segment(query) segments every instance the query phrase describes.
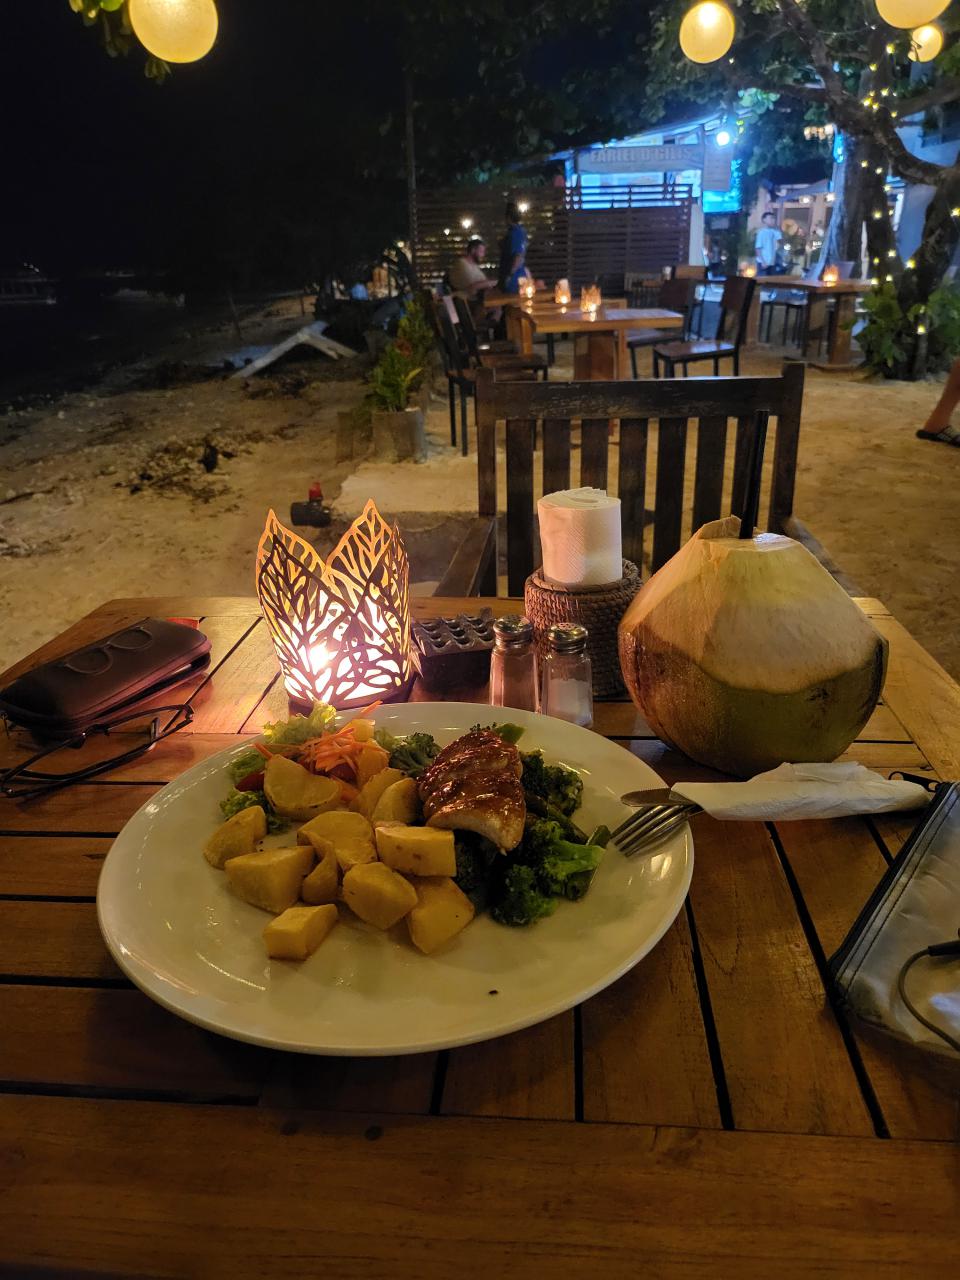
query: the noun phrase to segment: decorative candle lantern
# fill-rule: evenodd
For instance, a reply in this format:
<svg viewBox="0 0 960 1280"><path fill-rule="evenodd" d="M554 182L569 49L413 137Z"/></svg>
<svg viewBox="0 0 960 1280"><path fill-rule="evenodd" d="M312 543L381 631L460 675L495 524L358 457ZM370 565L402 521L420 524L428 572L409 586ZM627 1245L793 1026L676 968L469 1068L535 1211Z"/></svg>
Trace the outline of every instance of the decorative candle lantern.
<svg viewBox="0 0 960 1280"><path fill-rule="evenodd" d="M199 60L209 52L216 40L218 29L218 14L214 0L130 0L128 11L130 24L139 40L150 53L166 62L187 63Z"/></svg>
<svg viewBox="0 0 960 1280"><path fill-rule="evenodd" d="M596 313L601 305L601 292L598 285L590 285L582 287L580 310L586 313Z"/></svg>
<svg viewBox="0 0 960 1280"><path fill-rule="evenodd" d="M757 274L756 266L752 264L745 264L741 269L741 275L747 278L755 278Z"/></svg>
<svg viewBox="0 0 960 1280"><path fill-rule="evenodd" d="M339 708L360 707L378 699L387 701L402 696L411 678L409 586L409 563L398 528L387 526L371 499L325 562L309 544L282 526L271 509L257 551L257 590L263 614L274 641L286 690L293 702L306 706L325 701Z"/></svg>
<svg viewBox="0 0 960 1280"><path fill-rule="evenodd" d="M838 282L839 276L838 268L833 264L825 266L821 277L821 281L824 285L833 286Z"/></svg>
<svg viewBox="0 0 960 1280"><path fill-rule="evenodd" d="M554 297L555 303L562 306L568 306L571 300L571 293L568 279L561 279L556 282Z"/></svg>
<svg viewBox="0 0 960 1280"><path fill-rule="evenodd" d="M534 279L530 276L525 276L520 283L520 293L528 300L533 300L536 292L536 287Z"/></svg>

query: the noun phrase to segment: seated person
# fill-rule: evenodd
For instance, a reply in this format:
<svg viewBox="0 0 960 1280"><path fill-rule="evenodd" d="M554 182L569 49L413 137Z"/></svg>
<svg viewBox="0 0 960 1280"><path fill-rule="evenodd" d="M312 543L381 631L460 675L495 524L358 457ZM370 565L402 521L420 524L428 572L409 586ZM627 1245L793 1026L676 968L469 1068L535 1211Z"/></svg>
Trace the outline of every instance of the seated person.
<svg viewBox="0 0 960 1280"><path fill-rule="evenodd" d="M496 282L485 274L480 265L486 256L486 246L481 237L471 237L463 254L455 260L449 271L449 281L451 290L473 302L485 291L495 287Z"/></svg>

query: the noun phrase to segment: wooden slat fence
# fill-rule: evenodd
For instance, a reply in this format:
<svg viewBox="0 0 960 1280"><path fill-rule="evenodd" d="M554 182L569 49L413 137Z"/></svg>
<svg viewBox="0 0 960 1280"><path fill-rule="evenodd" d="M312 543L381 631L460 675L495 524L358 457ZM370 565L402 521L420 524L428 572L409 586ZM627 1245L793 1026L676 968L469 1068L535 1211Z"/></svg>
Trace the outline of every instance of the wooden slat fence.
<svg viewBox="0 0 960 1280"><path fill-rule="evenodd" d="M659 274L662 267L687 261L689 244L691 189L683 184L639 184L622 188L545 188L516 193L495 186L418 191L417 200L417 261L421 281L429 286L438 283L471 236L479 234L487 241L488 266L495 273L499 242L505 231L504 207L508 198L528 202L523 221L530 235L527 262L532 273L551 284L562 276L570 280L574 289L598 279L622 278L625 273ZM604 197L612 207L600 207Z"/></svg>

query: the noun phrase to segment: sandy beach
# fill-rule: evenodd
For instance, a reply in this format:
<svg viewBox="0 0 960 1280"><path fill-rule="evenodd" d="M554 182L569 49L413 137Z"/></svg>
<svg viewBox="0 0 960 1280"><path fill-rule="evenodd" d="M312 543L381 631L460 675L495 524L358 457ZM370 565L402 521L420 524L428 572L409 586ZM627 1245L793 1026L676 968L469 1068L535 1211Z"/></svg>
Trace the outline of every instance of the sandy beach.
<svg viewBox="0 0 960 1280"><path fill-rule="evenodd" d="M27 408L0 406L0 668L13 662L107 598L150 594L252 594L254 552L268 508L288 522L290 507L317 481L334 508L334 525L316 532L316 545L326 551L369 495L377 498L385 515L399 519L410 551L415 591L431 593L475 505L475 461L450 450L445 394L436 395L428 416L429 457L424 465L336 461L336 413L362 397L362 360L334 366L316 354L298 356L254 379L233 379L215 368L238 343L226 324L163 351L162 355L115 371L98 385ZM951 673L960 677L960 450L919 442L913 436L939 392L936 383L907 384L810 370L807 376L795 510L866 594L879 596ZM303 323L292 302L246 326L245 341L264 346ZM780 353L748 354L743 373L776 372ZM569 356L561 347L557 376L568 376Z"/></svg>

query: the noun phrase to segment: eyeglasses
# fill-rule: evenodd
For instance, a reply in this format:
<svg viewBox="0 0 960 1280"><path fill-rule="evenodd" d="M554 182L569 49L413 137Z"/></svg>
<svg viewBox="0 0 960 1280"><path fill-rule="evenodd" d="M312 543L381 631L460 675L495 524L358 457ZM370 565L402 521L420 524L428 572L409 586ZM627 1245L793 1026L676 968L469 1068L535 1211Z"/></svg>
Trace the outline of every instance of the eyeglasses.
<svg viewBox="0 0 960 1280"><path fill-rule="evenodd" d="M194 709L187 703L130 711L90 727L72 737L56 741L0 775L0 793L12 798L30 798L81 782L113 769L150 751L157 744L191 723ZM61 752L78 750L92 738L123 732L130 734L138 730L136 744L105 759L93 760L81 768L40 770L33 767L42 761L51 761Z"/></svg>

